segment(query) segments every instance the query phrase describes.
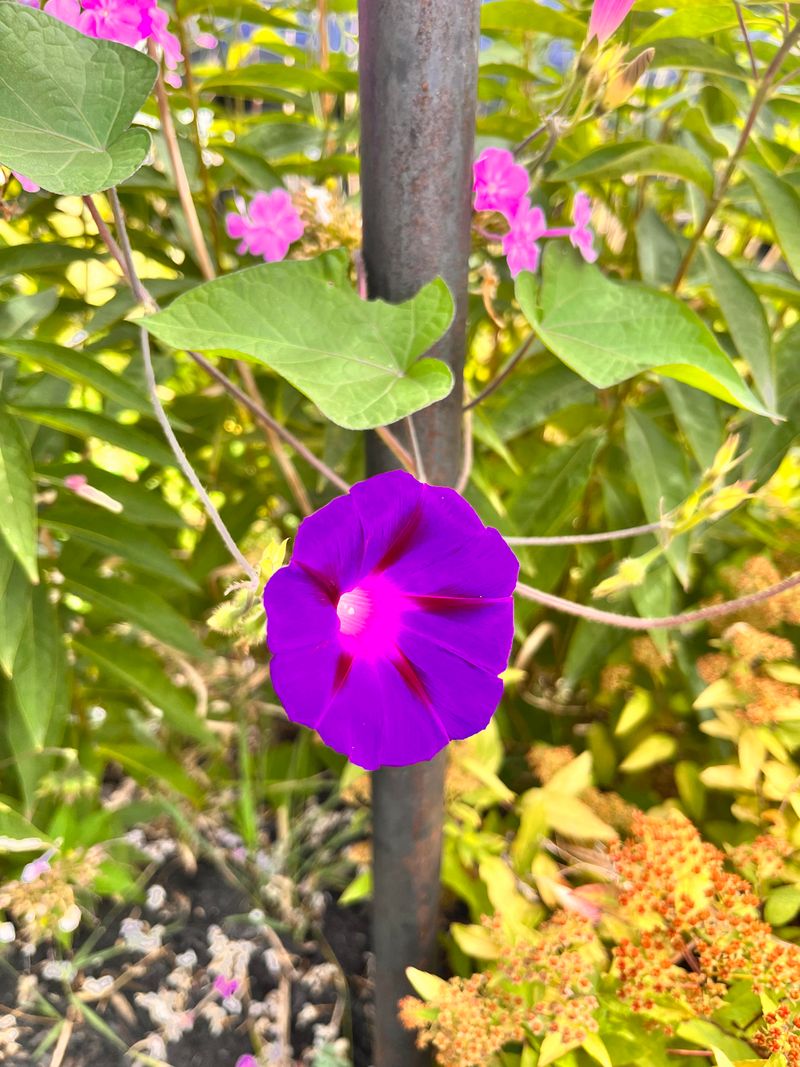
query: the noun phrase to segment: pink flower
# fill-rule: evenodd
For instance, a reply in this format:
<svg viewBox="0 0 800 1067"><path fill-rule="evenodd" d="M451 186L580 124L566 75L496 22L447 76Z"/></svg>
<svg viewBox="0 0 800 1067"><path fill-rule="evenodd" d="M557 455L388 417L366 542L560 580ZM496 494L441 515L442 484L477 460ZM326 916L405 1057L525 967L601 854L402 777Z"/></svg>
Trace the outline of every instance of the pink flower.
<svg viewBox="0 0 800 1067"><path fill-rule="evenodd" d="M20 173L12 170L11 173L17 180L25 192L34 193L40 191L40 186Z"/></svg>
<svg viewBox="0 0 800 1067"><path fill-rule="evenodd" d="M528 173L524 167L515 163L513 154L508 150L488 147L474 164L474 206L477 211L498 211L510 221L516 214L529 189L530 181Z"/></svg>
<svg viewBox="0 0 800 1067"><path fill-rule="evenodd" d="M141 30L143 11L139 3L128 0L84 0L84 10L80 17L78 28L88 36L112 41L134 47L145 37Z"/></svg>
<svg viewBox="0 0 800 1067"><path fill-rule="evenodd" d="M27 884L35 881L43 875L51 870L51 865L50 861L55 855L57 850L54 848L50 848L41 856L37 859L29 863L24 867L20 877L20 881Z"/></svg>
<svg viewBox="0 0 800 1067"><path fill-rule="evenodd" d="M24 6L28 6L39 10L39 0L19 0Z"/></svg>
<svg viewBox="0 0 800 1067"><path fill-rule="evenodd" d="M218 975L215 980L213 989L224 998L232 997L238 989L239 983L236 979L227 979L222 975Z"/></svg>
<svg viewBox="0 0 800 1067"><path fill-rule="evenodd" d="M632 8L635 0L595 0L591 16L588 35L589 40L596 36L601 46L618 29Z"/></svg>
<svg viewBox="0 0 800 1067"><path fill-rule="evenodd" d="M259 1067L255 1057L249 1054L241 1057L236 1061L235 1067Z"/></svg>
<svg viewBox="0 0 800 1067"><path fill-rule="evenodd" d="M210 32L200 31L195 34L194 40L197 47L206 50L211 50L216 48L219 43L218 38Z"/></svg>
<svg viewBox="0 0 800 1067"><path fill-rule="evenodd" d="M78 0L47 0L44 10L47 14L74 28L78 29L81 13L81 8Z"/></svg>
<svg viewBox="0 0 800 1067"><path fill-rule="evenodd" d="M230 237L241 242L236 249L241 256L246 253L263 258L267 262L279 261L285 257L292 242L300 238L304 232L304 225L297 212L287 191L283 189L277 189L269 193L257 192L242 213L231 212L226 217L226 229Z"/></svg>
<svg viewBox="0 0 800 1067"><path fill-rule="evenodd" d="M598 253L594 247L594 234L589 225L591 218L591 201L585 193L578 193L575 198L573 206L573 219L574 225L569 234L571 244L578 249L586 262L593 263L598 259Z"/></svg>
<svg viewBox="0 0 800 1067"><path fill-rule="evenodd" d="M78 496L105 509L114 513L119 513L123 512L123 506L120 502L98 489L90 485L85 475L77 474L65 476L64 483L65 487L73 492Z"/></svg>
<svg viewBox="0 0 800 1067"><path fill-rule="evenodd" d="M167 68L174 71L183 59L179 38L168 29L169 16L167 12L154 5L147 13L150 25L145 36L149 36L155 43L161 47Z"/></svg>
<svg viewBox="0 0 800 1067"><path fill-rule="evenodd" d="M540 207L533 207L525 200L519 207L511 222L509 231L503 238L503 248L513 278L523 270L536 271L540 256L539 240L547 233L547 225L544 213Z"/></svg>

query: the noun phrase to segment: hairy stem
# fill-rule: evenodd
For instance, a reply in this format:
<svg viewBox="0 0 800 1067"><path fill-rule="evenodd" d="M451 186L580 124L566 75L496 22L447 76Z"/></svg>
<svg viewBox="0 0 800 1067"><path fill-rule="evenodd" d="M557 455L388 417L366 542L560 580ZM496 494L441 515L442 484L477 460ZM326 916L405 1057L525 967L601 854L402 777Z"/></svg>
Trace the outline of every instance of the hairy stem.
<svg viewBox="0 0 800 1067"><path fill-rule="evenodd" d="M201 272L206 281L215 278L215 270L206 244L184 165L160 66L155 86L156 98L162 130L182 210L189 232L191 242Z"/></svg>
<svg viewBox="0 0 800 1067"><path fill-rule="evenodd" d="M733 600L673 616L644 618L610 612L578 604L519 582L515 591L522 597L572 616L622 629L641 631L657 629L674 629L691 624L726 617L800 586L800 572L780 582L761 591Z"/></svg>
<svg viewBox="0 0 800 1067"><path fill-rule="evenodd" d="M493 393L505 382L528 353L536 340L535 334L531 333L520 345L503 368L484 388L478 395L467 402L464 406L464 411L469 411L478 405Z"/></svg>
<svg viewBox="0 0 800 1067"><path fill-rule="evenodd" d="M678 291L693 261L700 244L723 199L746 148L758 117L769 96L782 63L800 38L800 21L788 34L767 69L754 97L752 104L737 144L718 183L701 222L690 242L676 273L671 287L673 294Z"/></svg>
<svg viewBox="0 0 800 1067"><path fill-rule="evenodd" d="M542 547L579 545L615 541L651 533L666 532L668 528L664 522L656 522L618 530L587 534L579 534L549 537L505 537L506 542L512 546L537 546Z"/></svg>
<svg viewBox="0 0 800 1067"><path fill-rule="evenodd" d="M179 442L160 400L147 330L142 327L139 332L139 339L149 396L158 422L168 442L179 467L195 490L207 515L232 557L247 575L253 587L257 588L259 584L259 573L241 552L214 505ZM138 278L122 209L116 189L112 188L108 193L114 216L120 250L135 294L144 303L151 299Z"/></svg>

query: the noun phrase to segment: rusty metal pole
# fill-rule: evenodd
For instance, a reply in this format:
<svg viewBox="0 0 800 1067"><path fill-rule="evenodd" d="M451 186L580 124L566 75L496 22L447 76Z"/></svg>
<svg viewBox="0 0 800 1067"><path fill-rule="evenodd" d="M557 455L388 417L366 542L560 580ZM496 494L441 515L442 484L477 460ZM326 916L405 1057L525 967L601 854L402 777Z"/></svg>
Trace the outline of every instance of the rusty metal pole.
<svg viewBox="0 0 800 1067"><path fill-rule="evenodd" d="M476 113L480 0L359 0L360 72L362 131L361 147L365 261L369 296L395 302L406 300L437 275L445 278L458 305L453 327L430 354L447 361L457 380L451 397L413 418L430 482L454 485L460 471L462 451L461 406L466 327L471 178ZM420 1067L430 1059L414 1047L414 1035L403 1029L397 1019L397 1001L411 991L405 976L406 966L436 969L445 755L428 764L376 772L373 778L374 848L374 904L373 937L376 959L375 1067ZM377 439L368 443L368 469L373 474L394 464Z"/></svg>

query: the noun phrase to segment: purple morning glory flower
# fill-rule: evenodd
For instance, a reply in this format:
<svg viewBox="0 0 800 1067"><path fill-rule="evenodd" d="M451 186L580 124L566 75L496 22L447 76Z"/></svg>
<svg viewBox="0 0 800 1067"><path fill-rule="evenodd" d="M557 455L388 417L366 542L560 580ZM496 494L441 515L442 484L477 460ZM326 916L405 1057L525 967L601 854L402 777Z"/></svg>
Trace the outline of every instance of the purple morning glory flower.
<svg viewBox="0 0 800 1067"><path fill-rule="evenodd" d="M499 673L506 668L513 637L513 593L520 565L496 529L486 528L472 507L454 490L421 483L405 472L390 472L363 481L304 521L298 530L292 562L272 577L265 590L272 683L291 720L317 730L324 742L361 767L402 766L430 759L453 739L469 737L485 728L503 693Z"/></svg>

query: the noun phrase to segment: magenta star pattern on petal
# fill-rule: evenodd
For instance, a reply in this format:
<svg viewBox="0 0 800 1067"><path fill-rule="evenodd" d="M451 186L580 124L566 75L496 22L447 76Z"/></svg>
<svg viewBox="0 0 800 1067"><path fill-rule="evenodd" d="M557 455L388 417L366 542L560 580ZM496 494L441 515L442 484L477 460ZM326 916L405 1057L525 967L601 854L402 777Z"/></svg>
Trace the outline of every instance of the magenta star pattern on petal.
<svg viewBox="0 0 800 1067"><path fill-rule="evenodd" d="M578 249L586 262L593 263L598 259L598 253L594 246L594 234L590 227L592 206L590 198L584 193L578 193L575 198L573 208L573 227L568 234L572 246Z"/></svg>
<svg viewBox="0 0 800 1067"><path fill-rule="evenodd" d="M286 189L277 189L269 193L259 191L241 213L231 212L226 215L226 231L231 238L240 241L237 250L240 255L248 253L270 262L282 260L288 252L290 245L303 235L305 227Z"/></svg>
<svg viewBox="0 0 800 1067"><path fill-rule="evenodd" d="M512 277L515 277L524 270L535 272L538 267L540 255L539 241L547 232L546 218L541 208L531 206L527 200L520 205L516 214L511 221L509 231L503 238L502 245Z"/></svg>
<svg viewBox="0 0 800 1067"><path fill-rule="evenodd" d="M595 0L591 16L588 37L590 41L595 35L601 45L614 34L627 16L636 0Z"/></svg>
<svg viewBox="0 0 800 1067"><path fill-rule="evenodd" d="M420 483L406 472L391 472L363 481L307 519L299 527L291 564L277 572L266 585L265 598L273 686L291 720L318 731L325 743L361 767L404 766L430 759L453 739L466 738L486 728L504 688L498 675L506 668L513 637L513 594L519 570L518 562L498 532L485 526L470 505L454 490Z"/></svg>
<svg viewBox="0 0 800 1067"><path fill-rule="evenodd" d="M476 211L497 211L511 221L529 191L530 179L527 170L522 166L515 163L513 154L508 150L491 147L485 150L474 164L474 206Z"/></svg>

